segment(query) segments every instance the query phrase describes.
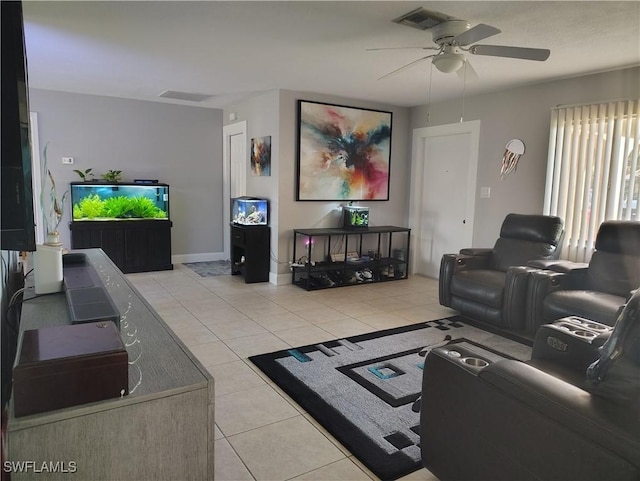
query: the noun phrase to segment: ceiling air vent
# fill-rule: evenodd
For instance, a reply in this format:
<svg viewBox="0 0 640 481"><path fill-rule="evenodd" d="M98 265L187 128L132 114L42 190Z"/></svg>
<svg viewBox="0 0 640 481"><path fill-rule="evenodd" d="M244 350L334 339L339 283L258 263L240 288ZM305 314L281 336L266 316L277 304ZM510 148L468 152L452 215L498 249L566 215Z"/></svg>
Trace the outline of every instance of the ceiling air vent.
<svg viewBox="0 0 640 481"><path fill-rule="evenodd" d="M434 11L429 11L420 7L393 20L393 22L415 28L421 30L426 30L452 19L453 17Z"/></svg>
<svg viewBox="0 0 640 481"><path fill-rule="evenodd" d="M196 102L202 102L209 99L213 97L213 95L185 92L169 90L166 90L160 94L159 93L159 97L172 99L177 100Z"/></svg>

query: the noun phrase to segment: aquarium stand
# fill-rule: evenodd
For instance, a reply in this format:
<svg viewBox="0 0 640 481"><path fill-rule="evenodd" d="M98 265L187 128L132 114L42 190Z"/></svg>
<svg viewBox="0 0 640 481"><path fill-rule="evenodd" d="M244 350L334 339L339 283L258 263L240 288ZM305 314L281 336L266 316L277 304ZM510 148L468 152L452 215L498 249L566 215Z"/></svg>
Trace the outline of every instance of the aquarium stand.
<svg viewBox="0 0 640 481"><path fill-rule="evenodd" d="M171 258L171 232L172 222L168 220L115 220L94 222L90 221L80 221L70 223L72 249L101 248L118 267L123 273L129 273L168 270L173 269Z"/></svg>
<svg viewBox="0 0 640 481"><path fill-rule="evenodd" d="M410 228L391 226L372 226L367 228L338 228L294 229L294 237L292 271L292 283L307 290L311 290L404 279L408 278L410 235Z"/></svg>
<svg viewBox="0 0 640 481"><path fill-rule="evenodd" d="M231 267L232 275L242 275L246 283L269 282L270 257L270 229L268 226L256 225L240 225L231 223Z"/></svg>

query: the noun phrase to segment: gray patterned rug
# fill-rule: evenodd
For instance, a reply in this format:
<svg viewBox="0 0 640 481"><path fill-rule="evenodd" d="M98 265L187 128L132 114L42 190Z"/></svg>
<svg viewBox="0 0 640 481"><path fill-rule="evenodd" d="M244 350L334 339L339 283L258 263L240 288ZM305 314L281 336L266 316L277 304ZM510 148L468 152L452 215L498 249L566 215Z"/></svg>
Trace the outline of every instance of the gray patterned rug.
<svg viewBox="0 0 640 481"><path fill-rule="evenodd" d="M231 275L231 264L229 260L221 260L219 261L213 261L189 263L183 264L188 267L202 277L210 277L224 275Z"/></svg>
<svg viewBox="0 0 640 481"><path fill-rule="evenodd" d="M412 409L413 403L420 397L425 350L449 342L466 342L465 346L483 358L494 361L496 352L522 360L530 358L530 347L468 325L458 315L449 318L421 323L327 342L250 357L251 361L266 374L382 480L396 479L421 468L419 414Z"/></svg>

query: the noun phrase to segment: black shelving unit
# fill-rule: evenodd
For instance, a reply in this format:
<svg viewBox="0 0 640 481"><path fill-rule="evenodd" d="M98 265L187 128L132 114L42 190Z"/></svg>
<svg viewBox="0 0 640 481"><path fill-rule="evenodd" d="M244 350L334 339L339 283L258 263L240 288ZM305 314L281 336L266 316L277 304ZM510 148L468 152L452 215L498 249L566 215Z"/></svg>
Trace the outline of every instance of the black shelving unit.
<svg viewBox="0 0 640 481"><path fill-rule="evenodd" d="M270 256L270 228L267 226L248 226L235 224L231 224L231 249L232 275L240 275L244 276L245 283L265 282L269 282Z"/></svg>
<svg viewBox="0 0 640 481"><path fill-rule="evenodd" d="M408 278L410 235L410 228L391 226L373 226L368 228L358 229L332 228L306 229L294 229L294 237L292 275L292 283L307 290L311 290L367 283L399 280ZM322 260L315 260L312 256L317 249L322 249ZM341 246L338 254L332 253L336 243ZM303 252L300 252L299 245L305 245ZM324 237L324 242L315 242ZM321 255L316 251L315 256ZM352 257L353 252L356 256Z"/></svg>

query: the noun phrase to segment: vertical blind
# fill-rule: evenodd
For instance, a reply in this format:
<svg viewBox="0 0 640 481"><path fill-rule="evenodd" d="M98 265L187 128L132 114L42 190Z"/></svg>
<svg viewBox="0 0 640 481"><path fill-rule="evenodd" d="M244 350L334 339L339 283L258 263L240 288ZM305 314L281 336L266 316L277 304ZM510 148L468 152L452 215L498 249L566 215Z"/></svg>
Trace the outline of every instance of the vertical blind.
<svg viewBox="0 0 640 481"><path fill-rule="evenodd" d="M588 262L594 249L595 237L600 224L606 220L640 220L640 213L638 203L640 183L639 147L640 141L640 100L627 100L599 104L554 108L551 113L550 133L544 207L544 214L558 216L564 220L565 232L561 254L562 258L580 262Z"/></svg>

